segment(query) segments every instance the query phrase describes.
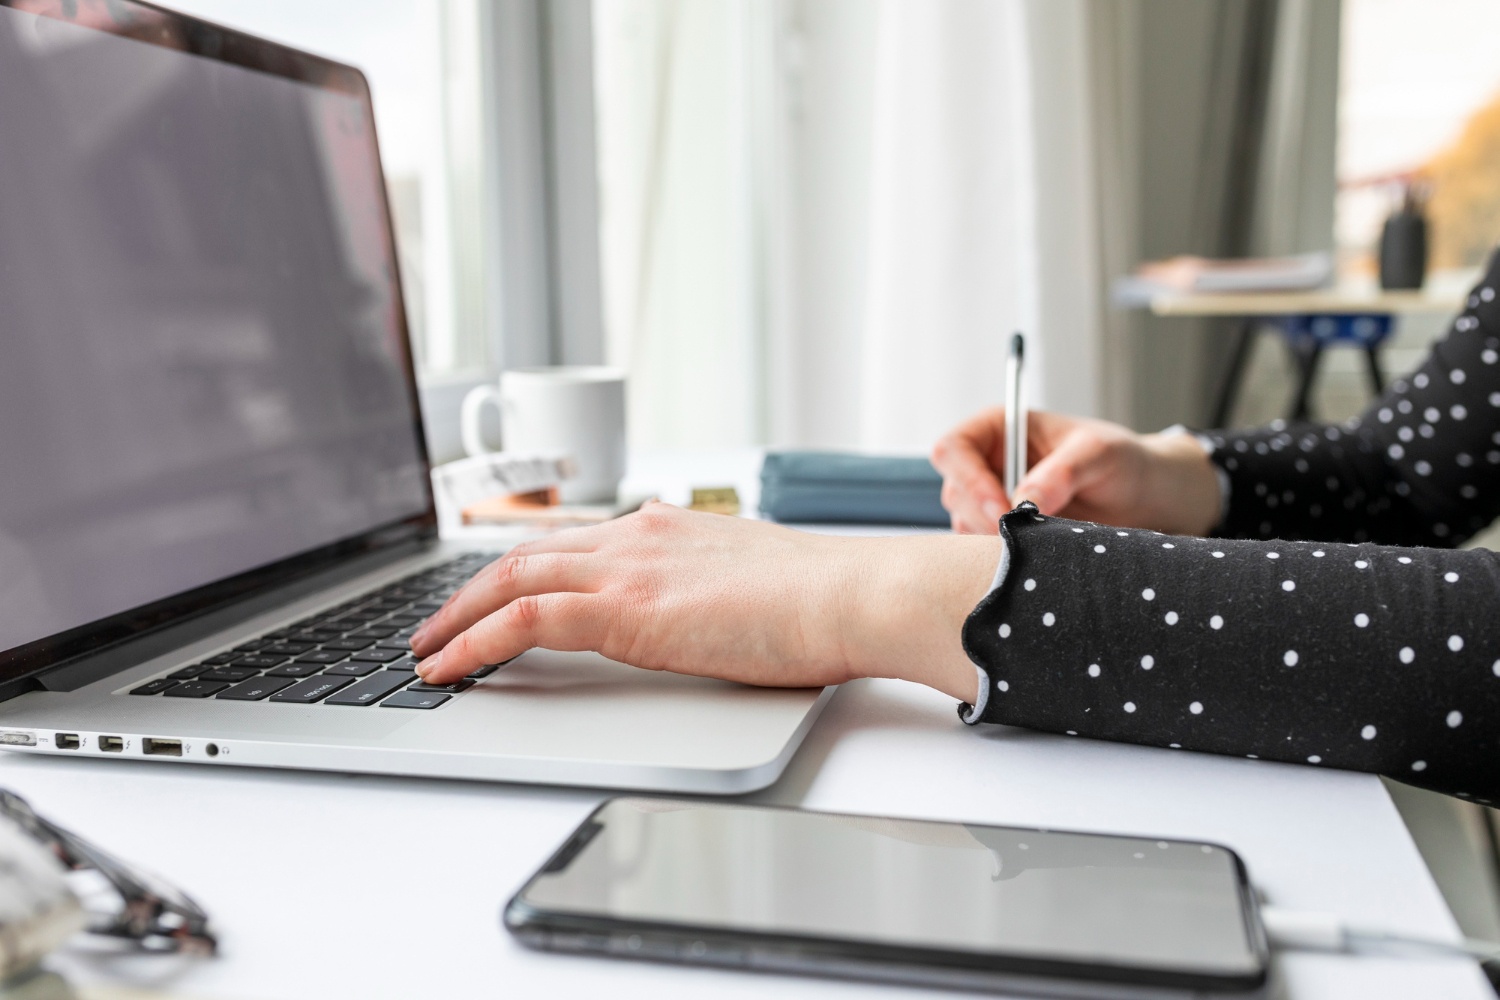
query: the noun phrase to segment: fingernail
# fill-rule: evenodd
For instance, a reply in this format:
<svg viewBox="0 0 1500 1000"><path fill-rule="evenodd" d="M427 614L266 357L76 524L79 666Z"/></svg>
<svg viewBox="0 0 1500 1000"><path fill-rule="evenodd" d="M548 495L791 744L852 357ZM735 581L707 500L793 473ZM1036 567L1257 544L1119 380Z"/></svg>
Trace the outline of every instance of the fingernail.
<svg viewBox="0 0 1500 1000"><path fill-rule="evenodd" d="M441 651L421 661L416 667L414 672L425 681L430 673L437 667L441 657Z"/></svg>
<svg viewBox="0 0 1500 1000"><path fill-rule="evenodd" d="M998 522L1005 512L1002 506L998 501L991 500L983 503L982 508L985 517L991 521Z"/></svg>

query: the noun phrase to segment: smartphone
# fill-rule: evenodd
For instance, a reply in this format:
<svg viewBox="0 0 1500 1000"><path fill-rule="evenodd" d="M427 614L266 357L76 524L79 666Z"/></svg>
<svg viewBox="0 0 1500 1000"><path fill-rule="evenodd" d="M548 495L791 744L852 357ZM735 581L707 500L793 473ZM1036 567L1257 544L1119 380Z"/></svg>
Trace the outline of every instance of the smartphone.
<svg viewBox="0 0 1500 1000"><path fill-rule="evenodd" d="M1084 833L827 814L788 809L648 798L615 798L598 808L505 906L503 923L522 943L535 948L722 966L1075 998L1250 997L1266 991L1268 948L1244 864L1232 850L1214 844Z"/></svg>

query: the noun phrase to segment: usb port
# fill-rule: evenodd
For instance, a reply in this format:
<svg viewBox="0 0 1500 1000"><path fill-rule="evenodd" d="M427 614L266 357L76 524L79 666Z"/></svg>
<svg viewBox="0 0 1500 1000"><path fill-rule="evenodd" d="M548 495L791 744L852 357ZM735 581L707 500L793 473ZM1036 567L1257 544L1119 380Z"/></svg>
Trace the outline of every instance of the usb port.
<svg viewBox="0 0 1500 1000"><path fill-rule="evenodd" d="M54 733L54 745L57 749L66 750L78 750L81 746L81 740L79 735L75 733Z"/></svg>
<svg viewBox="0 0 1500 1000"><path fill-rule="evenodd" d="M121 736L103 735L98 738L98 744L101 751L117 753L124 751L124 740Z"/></svg>
<svg viewBox="0 0 1500 1000"><path fill-rule="evenodd" d="M180 757L183 753L183 745L181 740L173 739L145 738L143 742L143 753L147 755Z"/></svg>

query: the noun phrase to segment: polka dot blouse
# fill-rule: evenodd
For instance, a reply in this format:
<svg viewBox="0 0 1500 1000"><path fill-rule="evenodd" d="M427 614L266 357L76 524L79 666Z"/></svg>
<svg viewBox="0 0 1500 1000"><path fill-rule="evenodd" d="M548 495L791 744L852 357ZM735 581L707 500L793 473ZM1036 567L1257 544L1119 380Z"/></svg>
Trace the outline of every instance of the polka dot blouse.
<svg viewBox="0 0 1500 1000"><path fill-rule="evenodd" d="M964 646L989 680L977 706L961 706L964 721L1002 723L1076 735L1380 773L1485 803L1500 802L1500 554L1450 549L1500 515L1500 267L1499 255L1465 309L1417 373L1398 381L1359 418L1338 426L1308 424L1205 435L1229 488L1226 516L1216 538L1196 539L1041 516L1028 503L1002 518L1007 553L995 586L964 626Z"/></svg>

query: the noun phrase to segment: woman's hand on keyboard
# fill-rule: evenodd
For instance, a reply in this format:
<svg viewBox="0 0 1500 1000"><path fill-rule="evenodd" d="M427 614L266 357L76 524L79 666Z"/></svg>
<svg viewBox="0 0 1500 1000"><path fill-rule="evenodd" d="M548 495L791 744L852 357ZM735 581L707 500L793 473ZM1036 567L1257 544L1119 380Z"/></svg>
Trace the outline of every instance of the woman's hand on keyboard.
<svg viewBox="0 0 1500 1000"><path fill-rule="evenodd" d="M430 683L451 683L482 665L506 660L532 648L591 650L638 667L717 677L756 685L801 687L835 684L861 676L898 677L926 684L965 701L976 697L977 673L959 644L962 622L987 591L1002 552L999 538L934 535L882 538L833 537L653 503L634 514L602 525L567 530L517 547L473 577L413 638L414 651L427 658L416 669Z"/></svg>

